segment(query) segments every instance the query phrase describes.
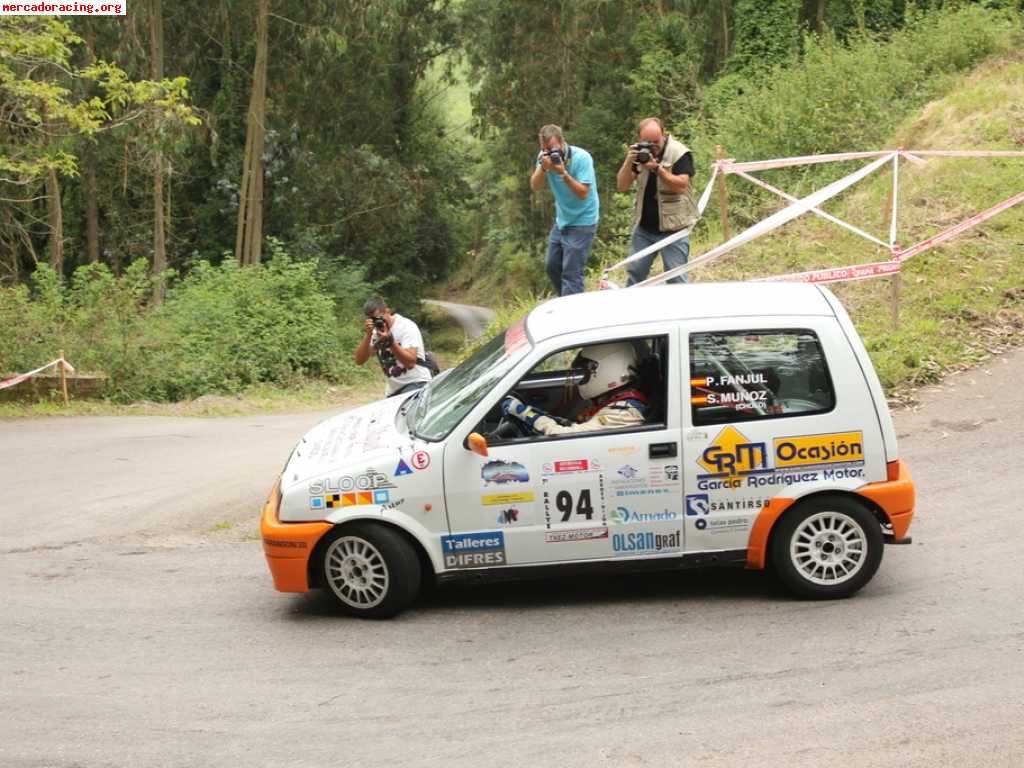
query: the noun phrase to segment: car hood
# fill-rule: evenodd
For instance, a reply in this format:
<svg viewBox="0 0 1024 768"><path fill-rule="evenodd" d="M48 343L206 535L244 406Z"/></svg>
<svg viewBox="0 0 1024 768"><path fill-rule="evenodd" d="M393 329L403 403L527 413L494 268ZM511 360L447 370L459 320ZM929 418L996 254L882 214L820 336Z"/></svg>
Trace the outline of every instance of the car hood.
<svg viewBox="0 0 1024 768"><path fill-rule="evenodd" d="M282 473L282 490L286 491L311 479L356 463L363 464L394 455L395 449L412 445L414 440L408 432L404 416L397 412L408 397L392 397L332 417L318 424L305 434L296 446Z"/></svg>

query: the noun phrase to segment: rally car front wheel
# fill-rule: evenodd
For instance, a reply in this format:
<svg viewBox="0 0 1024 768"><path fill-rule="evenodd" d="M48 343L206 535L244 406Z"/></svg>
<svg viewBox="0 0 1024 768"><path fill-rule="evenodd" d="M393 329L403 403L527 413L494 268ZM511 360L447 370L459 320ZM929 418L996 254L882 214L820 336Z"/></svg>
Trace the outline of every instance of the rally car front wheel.
<svg viewBox="0 0 1024 768"><path fill-rule="evenodd" d="M772 539L772 561L782 581L798 596L814 599L828 599L845 598L855 593L873 577L881 562L884 543L879 522L866 506L851 497L826 495L811 498L797 504L782 517Z"/></svg>
<svg viewBox="0 0 1024 768"><path fill-rule="evenodd" d="M324 547L320 566L324 585L343 610L351 615L368 618L390 618L408 607L416 597L421 581L420 563L411 545L397 531L372 523L354 523L335 530Z"/></svg>

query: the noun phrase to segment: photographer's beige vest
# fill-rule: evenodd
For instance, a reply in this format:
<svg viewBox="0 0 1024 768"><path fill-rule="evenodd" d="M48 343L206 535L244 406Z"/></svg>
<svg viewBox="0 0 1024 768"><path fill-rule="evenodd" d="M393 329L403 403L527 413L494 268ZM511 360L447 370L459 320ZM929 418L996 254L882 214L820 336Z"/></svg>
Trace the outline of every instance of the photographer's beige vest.
<svg viewBox="0 0 1024 768"><path fill-rule="evenodd" d="M690 227L701 217L690 186L683 194L674 193L659 176L657 182L657 197L660 231L671 232ZM684 145L667 135L665 148L659 163L671 172L672 166L690 150ZM646 186L650 178L650 171L644 167L638 176L634 215L634 226L640 222Z"/></svg>

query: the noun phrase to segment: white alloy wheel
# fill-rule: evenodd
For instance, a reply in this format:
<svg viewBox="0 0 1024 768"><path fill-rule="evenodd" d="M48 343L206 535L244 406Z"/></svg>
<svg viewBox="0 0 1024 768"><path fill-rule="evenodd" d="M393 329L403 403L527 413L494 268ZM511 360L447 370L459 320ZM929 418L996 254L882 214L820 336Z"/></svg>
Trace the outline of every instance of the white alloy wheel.
<svg viewBox="0 0 1024 768"><path fill-rule="evenodd" d="M790 539L789 554L793 565L808 582L824 586L838 585L851 580L865 564L868 547L867 535L858 521L843 512L833 511L824 511L807 517L797 526Z"/></svg>
<svg viewBox="0 0 1024 768"><path fill-rule="evenodd" d="M330 544L325 554L325 576L330 588L340 601L356 610L366 610L378 606L387 596L390 583L389 571L383 555L372 543L358 536L345 535L337 538Z"/></svg>

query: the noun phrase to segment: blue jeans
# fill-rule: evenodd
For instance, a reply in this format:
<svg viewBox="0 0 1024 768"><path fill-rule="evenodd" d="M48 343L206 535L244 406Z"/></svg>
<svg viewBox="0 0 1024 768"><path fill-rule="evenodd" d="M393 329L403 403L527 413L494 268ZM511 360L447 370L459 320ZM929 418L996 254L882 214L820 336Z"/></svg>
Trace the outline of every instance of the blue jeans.
<svg viewBox="0 0 1024 768"><path fill-rule="evenodd" d="M689 252L689 234L687 236L647 256L630 263L626 267L628 275L627 287L648 278L654 257L659 253L661 254L665 271L669 270L687 263ZM630 249L630 255L638 252L664 238L667 235L653 234L638 225L633 230ZM679 284L687 282L687 276L684 274L676 276L665 282Z"/></svg>
<svg viewBox="0 0 1024 768"><path fill-rule="evenodd" d="M545 265L547 273L555 291L561 296L584 292L584 270L591 251L596 231L598 225L580 226L571 226L559 229L556 224L549 233L548 248Z"/></svg>

